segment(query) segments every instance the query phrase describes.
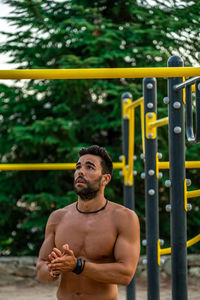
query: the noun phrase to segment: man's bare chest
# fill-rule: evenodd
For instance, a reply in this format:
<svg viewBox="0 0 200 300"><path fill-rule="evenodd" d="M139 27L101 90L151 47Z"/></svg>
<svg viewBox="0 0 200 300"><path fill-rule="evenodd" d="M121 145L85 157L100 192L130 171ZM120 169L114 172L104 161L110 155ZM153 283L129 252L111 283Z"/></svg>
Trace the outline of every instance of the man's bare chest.
<svg viewBox="0 0 200 300"><path fill-rule="evenodd" d="M102 215L80 215L70 216L62 219L58 225L56 229L55 236L55 243L57 248L61 249L63 244L68 244L70 249L73 250L76 257L81 256L86 257L91 260L100 261L104 260L105 261L113 259L113 251L117 236L117 231L115 227L110 218L106 218L106 216L101 214Z"/></svg>

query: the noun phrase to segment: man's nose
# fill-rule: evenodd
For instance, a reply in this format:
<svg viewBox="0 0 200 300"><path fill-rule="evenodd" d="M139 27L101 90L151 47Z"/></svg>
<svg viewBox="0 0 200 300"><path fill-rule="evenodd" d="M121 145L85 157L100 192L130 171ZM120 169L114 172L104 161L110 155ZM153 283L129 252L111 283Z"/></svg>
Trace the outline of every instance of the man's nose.
<svg viewBox="0 0 200 300"><path fill-rule="evenodd" d="M77 172L78 176L82 175L83 176L84 175L84 171L83 167L82 167L78 169Z"/></svg>

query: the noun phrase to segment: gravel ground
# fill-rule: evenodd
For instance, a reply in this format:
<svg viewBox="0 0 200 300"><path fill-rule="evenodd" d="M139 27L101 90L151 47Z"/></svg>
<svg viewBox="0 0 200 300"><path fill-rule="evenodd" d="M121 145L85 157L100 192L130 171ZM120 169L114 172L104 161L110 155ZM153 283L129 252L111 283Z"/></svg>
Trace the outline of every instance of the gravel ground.
<svg viewBox="0 0 200 300"><path fill-rule="evenodd" d="M56 300L57 283L50 284L46 284L40 283L34 280L21 280L12 283L0 282L0 300ZM196 280L189 280L188 289L188 300L200 300L200 286L197 278ZM161 280L160 291L160 300L171 300L171 287L170 280L166 278ZM143 279L137 279L136 282L136 299L142 300L147 298L146 285L146 281ZM126 290L123 286L119 286L119 300L126 300Z"/></svg>

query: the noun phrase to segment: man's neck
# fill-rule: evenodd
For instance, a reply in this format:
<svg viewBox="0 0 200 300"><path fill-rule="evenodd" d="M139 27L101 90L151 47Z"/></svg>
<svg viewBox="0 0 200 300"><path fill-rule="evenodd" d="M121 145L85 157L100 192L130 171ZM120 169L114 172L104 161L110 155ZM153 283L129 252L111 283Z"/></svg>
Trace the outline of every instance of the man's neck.
<svg viewBox="0 0 200 300"><path fill-rule="evenodd" d="M78 199L78 209L83 212L87 212L96 211L100 209L106 204L106 200L104 196L100 196L102 197L95 197L94 199L86 200L82 200L79 196Z"/></svg>

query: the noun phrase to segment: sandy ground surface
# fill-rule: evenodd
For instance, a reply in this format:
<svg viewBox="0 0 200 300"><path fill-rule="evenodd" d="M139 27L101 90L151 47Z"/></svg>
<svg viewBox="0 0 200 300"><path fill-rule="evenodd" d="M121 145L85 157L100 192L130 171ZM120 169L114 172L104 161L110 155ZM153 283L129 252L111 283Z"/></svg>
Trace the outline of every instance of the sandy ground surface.
<svg viewBox="0 0 200 300"><path fill-rule="evenodd" d="M38 282L34 280L20 280L9 284L1 280L0 285L0 300L56 300L57 283L49 284L43 284ZM188 300L200 300L200 287L199 280L197 279L195 280L189 280L188 289ZM172 299L171 296L171 285L169 279L162 279L160 287L160 300L168 300ZM146 280L142 279L138 279L136 282L136 299L140 300L147 299L146 284ZM126 300L126 290L123 286L119 286L119 296L118 300Z"/></svg>

